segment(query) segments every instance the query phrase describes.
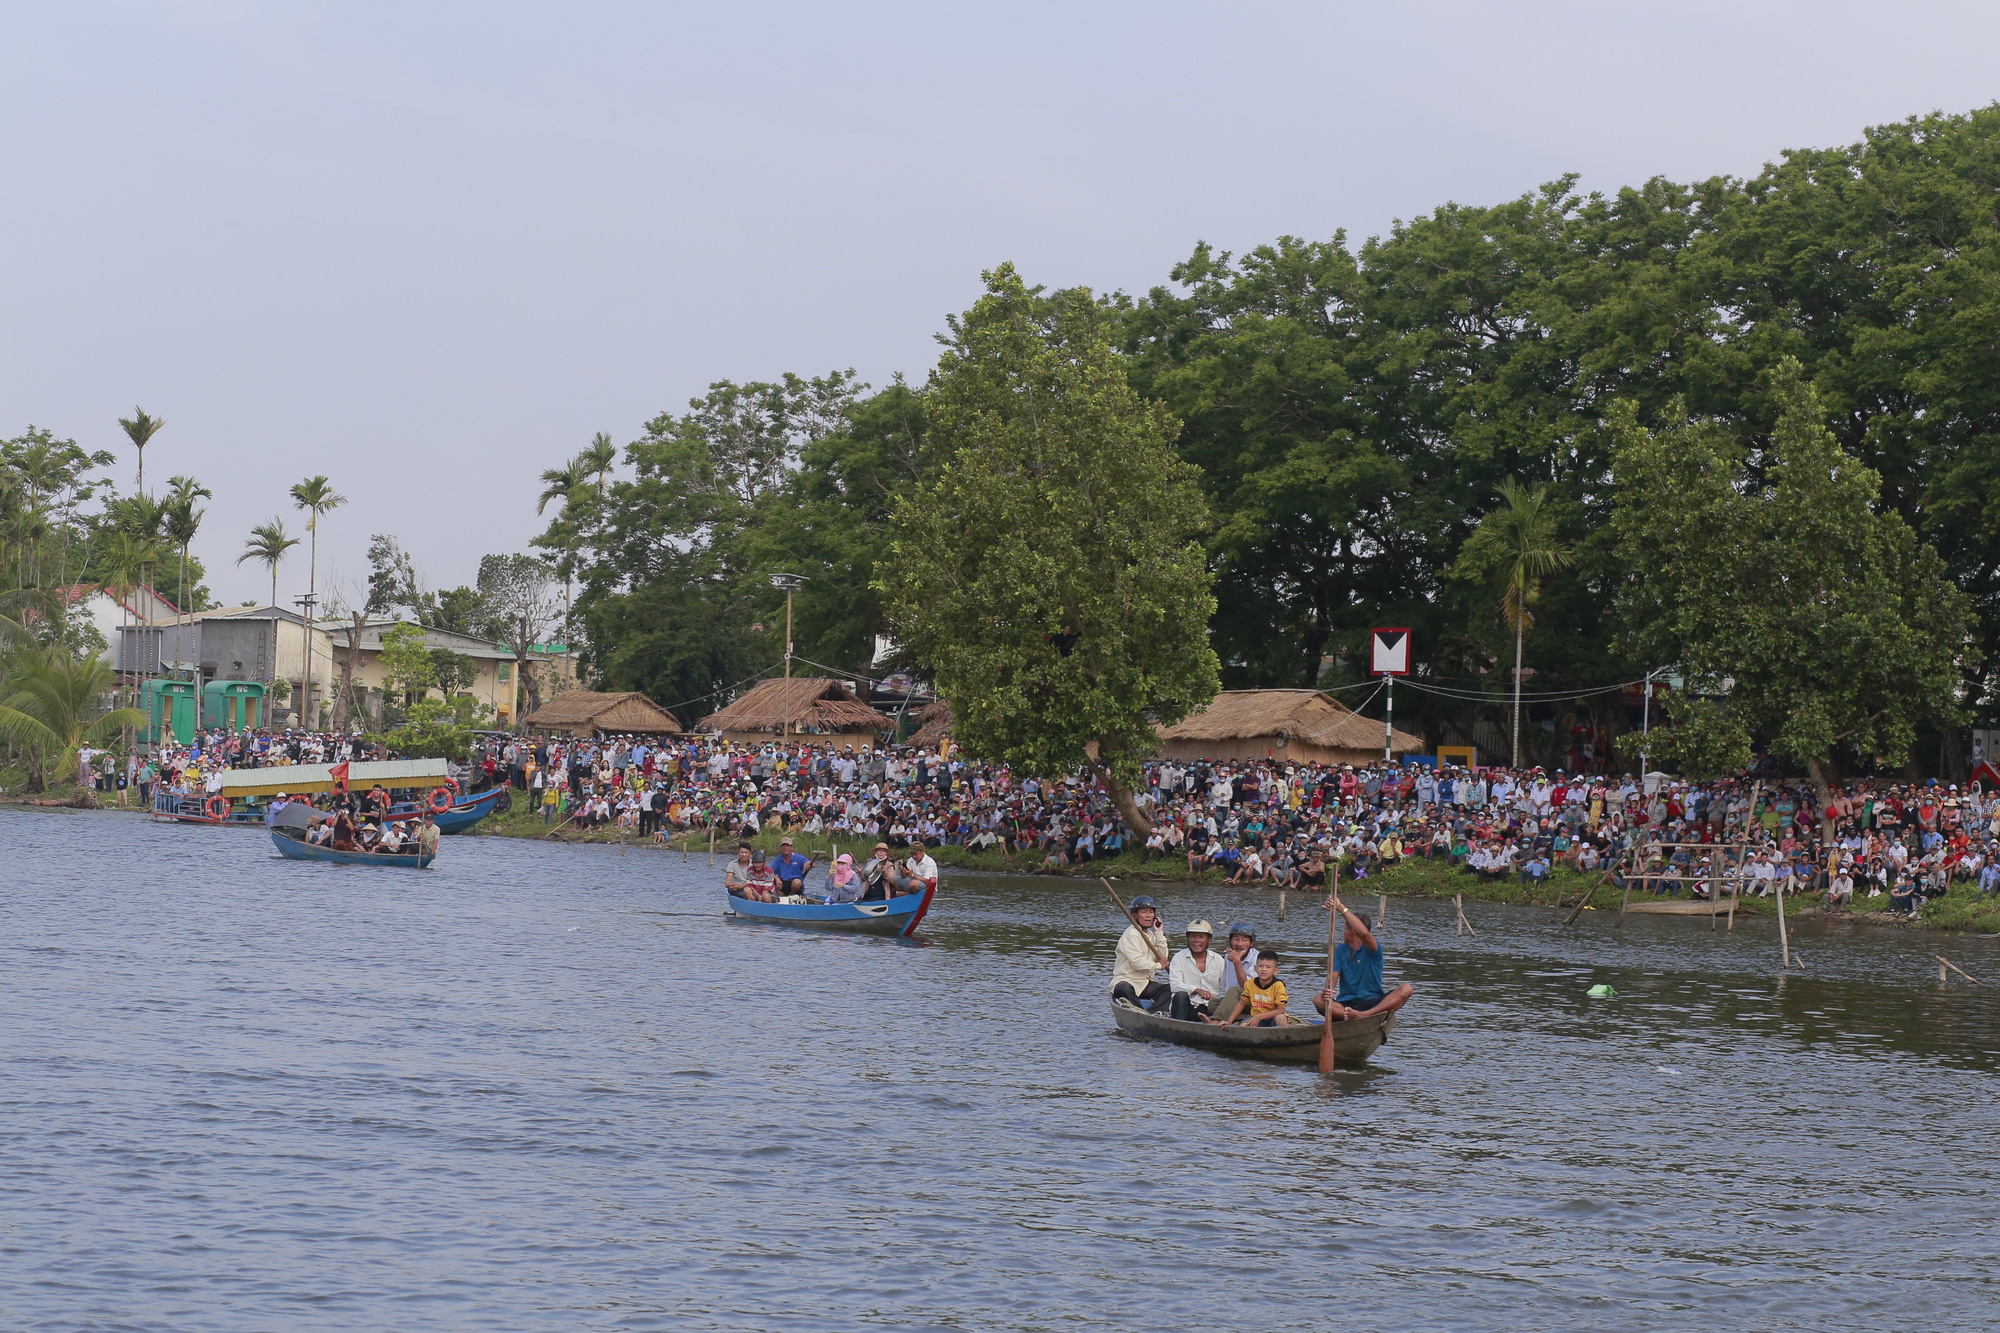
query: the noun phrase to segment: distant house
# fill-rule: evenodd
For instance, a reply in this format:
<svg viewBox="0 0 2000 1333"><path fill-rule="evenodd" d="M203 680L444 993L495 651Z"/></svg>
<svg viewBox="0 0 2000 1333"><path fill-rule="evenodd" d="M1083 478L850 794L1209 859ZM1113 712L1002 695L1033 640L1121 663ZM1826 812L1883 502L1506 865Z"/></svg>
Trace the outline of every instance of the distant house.
<svg viewBox="0 0 2000 1333"><path fill-rule="evenodd" d="M120 662L121 631L129 626L151 624L173 619L181 613L173 604L149 586L139 585L121 589L95 584L73 584L61 590L61 597L68 606L83 605L86 614L107 645L104 659L122 671L137 669Z"/></svg>
<svg viewBox="0 0 2000 1333"><path fill-rule="evenodd" d="M1278 759L1304 763L1361 764L1382 759L1385 739L1383 723L1364 717L1324 693L1308 689L1227 690L1185 720L1160 730L1160 756L1173 759L1242 760ZM1397 730L1390 738L1390 747L1397 756L1422 750L1421 739Z"/></svg>
<svg viewBox="0 0 2000 1333"><path fill-rule="evenodd" d="M892 720L857 698L843 682L829 678L798 677L763 681L727 706L701 720L699 731L721 734L726 741L759 741L775 738L787 732L817 737L847 737L856 741L871 740L894 727Z"/></svg>
<svg viewBox="0 0 2000 1333"><path fill-rule="evenodd" d="M641 692L605 692L568 689L525 718L524 725L531 732L557 732L580 738L609 735L661 736L682 734L683 729L671 713Z"/></svg>

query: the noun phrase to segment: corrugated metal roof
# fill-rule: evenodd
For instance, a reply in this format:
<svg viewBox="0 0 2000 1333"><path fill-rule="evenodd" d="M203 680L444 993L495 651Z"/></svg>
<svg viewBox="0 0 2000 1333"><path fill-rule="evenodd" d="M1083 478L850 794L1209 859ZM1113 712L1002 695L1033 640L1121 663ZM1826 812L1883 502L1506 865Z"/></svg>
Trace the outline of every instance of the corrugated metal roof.
<svg viewBox="0 0 2000 1333"><path fill-rule="evenodd" d="M223 776L221 792L229 796L267 795L277 792L324 792L334 788L330 765L294 765L251 769L228 770ZM436 786L448 775L447 761L439 757L388 761L354 761L350 766L348 784L351 789L365 790L378 783L388 788Z"/></svg>

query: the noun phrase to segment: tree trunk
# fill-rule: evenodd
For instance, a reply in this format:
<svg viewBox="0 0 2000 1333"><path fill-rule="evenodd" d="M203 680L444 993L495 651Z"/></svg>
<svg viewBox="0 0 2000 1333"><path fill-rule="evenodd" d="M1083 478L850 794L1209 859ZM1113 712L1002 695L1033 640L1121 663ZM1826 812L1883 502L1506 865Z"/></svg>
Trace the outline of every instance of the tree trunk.
<svg viewBox="0 0 2000 1333"><path fill-rule="evenodd" d="M1940 778L1949 783L1964 783L1969 775L1969 768L1963 732L1956 728L1945 728L1940 731Z"/></svg>
<svg viewBox="0 0 2000 1333"><path fill-rule="evenodd" d="M1516 662L1514 672L1514 698L1512 714L1512 758L1511 767L1518 769L1520 765L1519 734L1520 712L1521 703L1524 625L1522 618L1517 615L1516 624Z"/></svg>
<svg viewBox="0 0 2000 1333"><path fill-rule="evenodd" d="M1151 836L1154 825L1137 803L1135 795L1114 777L1108 765L1091 760L1087 766L1103 786L1128 827L1141 840Z"/></svg>

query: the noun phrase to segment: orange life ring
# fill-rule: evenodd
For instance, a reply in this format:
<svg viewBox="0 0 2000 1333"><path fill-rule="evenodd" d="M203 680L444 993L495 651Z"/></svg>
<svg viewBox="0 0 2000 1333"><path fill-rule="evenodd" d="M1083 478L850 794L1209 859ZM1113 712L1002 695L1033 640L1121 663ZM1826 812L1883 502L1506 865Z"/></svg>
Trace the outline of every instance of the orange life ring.
<svg viewBox="0 0 2000 1333"><path fill-rule="evenodd" d="M220 794L216 794L210 798L206 805L207 813L214 822L223 822L230 813L231 805L229 798Z"/></svg>
<svg viewBox="0 0 2000 1333"><path fill-rule="evenodd" d="M450 787L442 785L433 789L430 796L430 808L433 813L443 812L451 807L453 800L453 793Z"/></svg>

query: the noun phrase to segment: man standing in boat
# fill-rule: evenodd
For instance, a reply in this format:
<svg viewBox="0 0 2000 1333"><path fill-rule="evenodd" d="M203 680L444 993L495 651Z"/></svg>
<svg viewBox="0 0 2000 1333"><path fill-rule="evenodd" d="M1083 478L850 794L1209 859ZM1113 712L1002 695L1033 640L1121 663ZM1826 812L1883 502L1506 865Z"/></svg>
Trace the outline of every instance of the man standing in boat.
<svg viewBox="0 0 2000 1333"><path fill-rule="evenodd" d="M1326 906L1342 918L1344 935L1335 950L1335 976L1328 979L1328 988L1314 997L1313 1005L1333 1023L1399 1010L1413 996L1413 986L1403 982L1385 994L1382 951L1367 916L1347 908L1336 892L1326 900Z"/></svg>
<svg viewBox="0 0 2000 1333"><path fill-rule="evenodd" d="M1131 922L1118 941L1111 992L1114 1002L1123 999L1136 1007L1164 1013L1170 1004L1171 990L1169 983L1155 979L1155 973L1168 966L1170 954L1166 937L1160 926L1156 905L1149 896L1133 898L1129 911Z"/></svg>

